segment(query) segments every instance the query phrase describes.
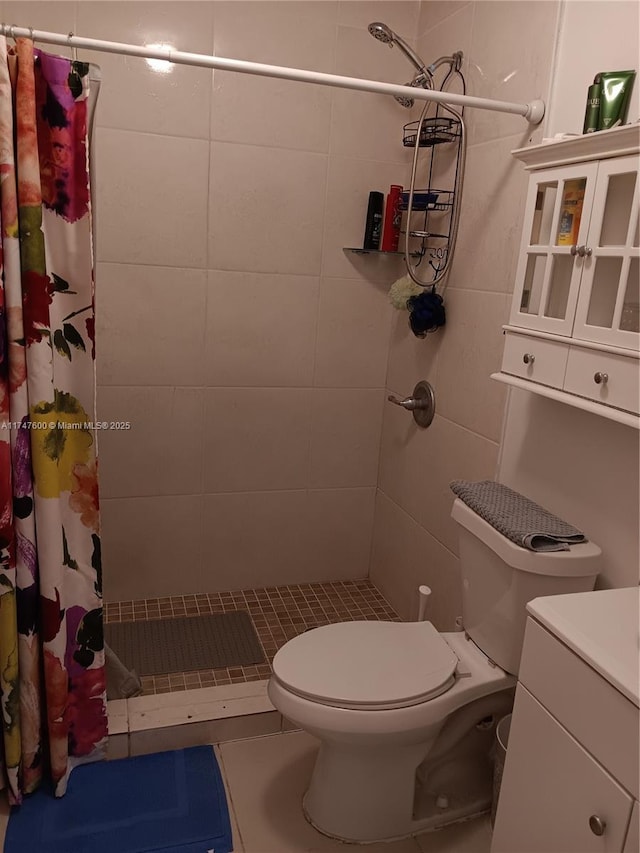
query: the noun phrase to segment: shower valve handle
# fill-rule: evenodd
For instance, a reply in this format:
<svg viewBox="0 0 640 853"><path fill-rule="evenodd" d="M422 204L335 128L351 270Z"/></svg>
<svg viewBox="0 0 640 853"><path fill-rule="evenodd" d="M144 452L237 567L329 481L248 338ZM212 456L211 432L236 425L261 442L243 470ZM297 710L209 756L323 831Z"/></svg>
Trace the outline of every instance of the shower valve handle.
<svg viewBox="0 0 640 853"><path fill-rule="evenodd" d="M413 397L409 397L402 399L402 400L393 395L389 395L387 400L394 404L402 407L409 411L413 411L417 409L425 409L429 407L430 403L426 398L420 399Z"/></svg>
<svg viewBox="0 0 640 853"><path fill-rule="evenodd" d="M408 411L412 412L414 420L419 427L426 428L431 424L435 413L435 395L432 386L424 380L417 383L411 397L400 399L393 395L388 395L388 401L403 408Z"/></svg>

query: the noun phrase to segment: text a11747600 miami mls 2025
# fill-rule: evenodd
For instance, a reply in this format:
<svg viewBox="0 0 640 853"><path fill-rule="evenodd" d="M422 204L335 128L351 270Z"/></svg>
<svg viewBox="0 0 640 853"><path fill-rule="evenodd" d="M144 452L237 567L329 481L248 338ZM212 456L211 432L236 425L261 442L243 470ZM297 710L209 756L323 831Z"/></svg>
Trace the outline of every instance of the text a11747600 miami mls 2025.
<svg viewBox="0 0 640 853"><path fill-rule="evenodd" d="M98 421L94 422L88 421L43 421L39 420L31 421L26 419L20 422L4 421L0 424L0 429L5 430L11 429L46 430L60 429L69 430L129 430L133 427L130 421Z"/></svg>

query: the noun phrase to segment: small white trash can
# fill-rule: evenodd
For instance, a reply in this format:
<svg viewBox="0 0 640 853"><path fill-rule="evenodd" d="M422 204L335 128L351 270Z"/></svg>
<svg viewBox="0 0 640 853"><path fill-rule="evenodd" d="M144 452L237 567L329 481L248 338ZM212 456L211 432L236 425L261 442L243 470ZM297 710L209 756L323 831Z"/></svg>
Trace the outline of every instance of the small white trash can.
<svg viewBox="0 0 640 853"><path fill-rule="evenodd" d="M493 781L493 794L491 812L491 824L493 828L495 820L507 749L512 715L510 714L500 719L496 727L496 736Z"/></svg>

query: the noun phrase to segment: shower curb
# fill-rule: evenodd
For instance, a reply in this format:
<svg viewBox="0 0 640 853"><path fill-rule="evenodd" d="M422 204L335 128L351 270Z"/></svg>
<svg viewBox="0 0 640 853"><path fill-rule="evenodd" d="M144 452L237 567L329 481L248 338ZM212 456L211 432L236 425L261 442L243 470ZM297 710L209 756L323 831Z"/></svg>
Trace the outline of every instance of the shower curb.
<svg viewBox="0 0 640 853"><path fill-rule="evenodd" d="M109 736L107 754L109 760L199 745L211 744L292 730L293 726L274 708L267 695L267 680L262 680L231 685L193 689L184 691L136 697L124 700L108 701Z"/></svg>

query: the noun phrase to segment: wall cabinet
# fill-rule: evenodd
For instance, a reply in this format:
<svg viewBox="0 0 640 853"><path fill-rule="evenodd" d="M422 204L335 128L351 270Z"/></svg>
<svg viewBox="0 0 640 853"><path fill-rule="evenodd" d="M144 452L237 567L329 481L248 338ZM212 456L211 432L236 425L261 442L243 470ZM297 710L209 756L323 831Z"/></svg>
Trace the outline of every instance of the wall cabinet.
<svg viewBox="0 0 640 853"><path fill-rule="evenodd" d="M640 318L639 173L640 128L630 126L566 141L517 150L513 154L524 161L531 173L524 215L522 242L509 323L504 329L506 337L502 370L492 377L635 426L640 426Z"/></svg>

